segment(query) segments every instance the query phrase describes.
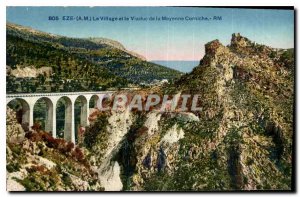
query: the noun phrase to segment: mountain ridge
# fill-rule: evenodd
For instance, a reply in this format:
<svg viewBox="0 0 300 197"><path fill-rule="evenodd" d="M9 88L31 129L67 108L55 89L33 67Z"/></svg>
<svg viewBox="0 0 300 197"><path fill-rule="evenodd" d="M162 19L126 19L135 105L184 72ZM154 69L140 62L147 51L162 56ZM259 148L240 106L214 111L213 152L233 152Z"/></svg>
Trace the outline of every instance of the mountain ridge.
<svg viewBox="0 0 300 197"><path fill-rule="evenodd" d="M27 27L15 24L8 22L7 25L7 29L12 30L23 31L25 34L25 32L30 33L33 35L38 36L45 37L53 39L62 39L66 38L73 39L84 40L94 42L95 44L104 45L110 46L121 50L131 55L141 59L144 60L146 60L146 58L141 55L134 52L128 50L119 42L118 41L107 38L99 37L81 38L64 36L56 34L49 33L38 30L36 30L30 27Z"/></svg>

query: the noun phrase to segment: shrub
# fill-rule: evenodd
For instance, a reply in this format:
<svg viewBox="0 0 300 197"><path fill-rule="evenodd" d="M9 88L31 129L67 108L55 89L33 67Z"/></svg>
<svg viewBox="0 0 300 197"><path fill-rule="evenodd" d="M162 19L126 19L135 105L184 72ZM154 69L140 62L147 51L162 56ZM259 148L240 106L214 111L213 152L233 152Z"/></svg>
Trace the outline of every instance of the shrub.
<svg viewBox="0 0 300 197"><path fill-rule="evenodd" d="M80 148L76 147L74 151L72 153L72 157L73 155L74 159L80 162L83 162L85 160L84 155L81 150Z"/></svg>
<svg viewBox="0 0 300 197"><path fill-rule="evenodd" d="M21 151L22 151L21 146L17 145L14 145L10 146L11 151L16 154L19 155L20 155Z"/></svg>
<svg viewBox="0 0 300 197"><path fill-rule="evenodd" d="M83 153L81 149L78 147L75 148L75 146L73 142L68 142L63 139L57 138L53 138L48 132L42 131L38 131L40 132L27 132L26 137L30 140L35 142L42 141L43 141L48 148L52 148L57 150L62 154L66 156L71 156L74 160L79 162L83 164L86 168L90 167L88 162L85 158ZM13 146L11 151L18 153L21 151L18 147L19 146ZM42 167L36 167L32 169L27 169L31 171L33 170L36 171L43 171ZM41 147L41 153L43 153L44 148L43 150ZM12 168L10 165L9 169L12 170Z"/></svg>
<svg viewBox="0 0 300 197"><path fill-rule="evenodd" d="M15 172L20 170L20 166L19 163L11 163L7 165L6 168L9 173Z"/></svg>
<svg viewBox="0 0 300 197"><path fill-rule="evenodd" d="M74 143L72 142L68 142L66 146L66 147L65 151L67 152L71 152L74 147Z"/></svg>
<svg viewBox="0 0 300 197"><path fill-rule="evenodd" d="M41 165L35 165L37 166L32 166L32 167L36 172L40 171L38 172L45 172L47 170L45 166Z"/></svg>
<svg viewBox="0 0 300 197"><path fill-rule="evenodd" d="M99 114L95 122L91 127L87 128L87 129L84 135L84 143L86 147L91 149L94 145L96 142L97 136L102 132L106 132L106 125L108 124L107 115L104 113L100 113L102 114Z"/></svg>
<svg viewBox="0 0 300 197"><path fill-rule="evenodd" d="M31 128L33 129L33 130L38 132L41 131L41 125L40 124L36 122L36 124L35 122Z"/></svg>
<svg viewBox="0 0 300 197"><path fill-rule="evenodd" d="M72 181L69 175L70 174L68 174L64 172L62 174L62 180L65 185L70 186L72 185Z"/></svg>

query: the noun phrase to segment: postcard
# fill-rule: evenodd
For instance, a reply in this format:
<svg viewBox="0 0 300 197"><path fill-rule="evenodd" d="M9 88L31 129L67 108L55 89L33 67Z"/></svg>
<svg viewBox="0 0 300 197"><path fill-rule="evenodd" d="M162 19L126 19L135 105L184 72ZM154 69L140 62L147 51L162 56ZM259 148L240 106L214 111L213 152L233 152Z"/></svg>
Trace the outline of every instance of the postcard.
<svg viewBox="0 0 300 197"><path fill-rule="evenodd" d="M6 168L7 191L166 191L170 192L265 191L295 191L295 114L295 95L294 18L295 12L293 7L105 7L62 7L8 6L6 10Z"/></svg>

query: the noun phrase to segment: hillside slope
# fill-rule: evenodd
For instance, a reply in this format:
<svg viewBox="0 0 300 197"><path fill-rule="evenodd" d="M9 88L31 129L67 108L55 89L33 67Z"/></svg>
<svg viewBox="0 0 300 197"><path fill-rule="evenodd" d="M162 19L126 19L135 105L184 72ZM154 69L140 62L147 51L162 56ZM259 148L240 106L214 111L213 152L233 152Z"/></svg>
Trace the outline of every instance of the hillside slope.
<svg viewBox="0 0 300 197"><path fill-rule="evenodd" d="M108 39L100 38L87 39L73 38L49 34L25 27L8 23L7 26L7 82L7 92L37 92L64 91L77 91L102 90L111 87L127 87L128 83L140 84L141 83L150 83L156 79L159 80L166 79L171 80L181 75L180 72L155 64L147 62L138 55L125 49L120 43ZM29 73L27 78L25 73L24 68L41 68L49 70L50 74L39 74L37 77ZM15 75L10 73L18 68Z"/></svg>

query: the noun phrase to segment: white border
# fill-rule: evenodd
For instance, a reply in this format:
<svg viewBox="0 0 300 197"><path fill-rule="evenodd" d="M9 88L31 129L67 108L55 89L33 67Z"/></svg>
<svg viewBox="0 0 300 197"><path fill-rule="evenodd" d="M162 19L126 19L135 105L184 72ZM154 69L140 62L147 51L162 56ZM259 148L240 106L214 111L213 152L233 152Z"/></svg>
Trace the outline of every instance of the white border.
<svg viewBox="0 0 300 197"><path fill-rule="evenodd" d="M5 100L5 86L6 44L6 30L5 32L6 24L6 6L230 6L295 6L297 10L300 6L299 5L300 1L284 0L234 0L229 1L227 0L215 0L217 1L207 0L198 1L192 0L152 0L146 2L142 0L92 0L89 1L85 0L21 0L0 0L0 29L1 27L0 36L0 62L2 66L0 68L0 88L1 92L0 97L0 103L4 103L0 107L0 131L1 135L0 139L1 161L0 174L2 175L0 181L0 196L8 196L13 194L6 192L6 162L5 158L6 148L6 138L5 109L6 111ZM47 193L48 196L58 196L71 195L67 193ZM96 195L119 195L120 194L103 193L96 193ZM254 195L259 196L272 195L274 194L255 193ZM214 195L212 196L219 195L215 193L211 194L197 193L199 195ZM160 194L150 194L157 196L167 195L161 192ZM88 193L77 193L78 196L84 196ZM296 189L299 188L299 181L296 181ZM300 76L300 71L299 67L297 70L297 76ZM297 81L297 91L299 94L299 85ZM297 137L297 141L298 143L300 134L298 132ZM300 123L300 119L298 116L296 122ZM297 162L297 168L299 171L299 162ZM297 57L299 57L299 50L297 50ZM231 193L228 195L241 195L239 194L235 194ZM299 23L297 19L297 27L299 27ZM178 195L174 193L169 194L170 195ZM284 196L291 195L289 194L283 194ZM298 145L297 146L298 153L299 152ZM30 193L26 195L33 195ZM41 193L35 193L39 195ZM125 193L119 193L122 195ZM298 106L297 111L298 113Z"/></svg>

